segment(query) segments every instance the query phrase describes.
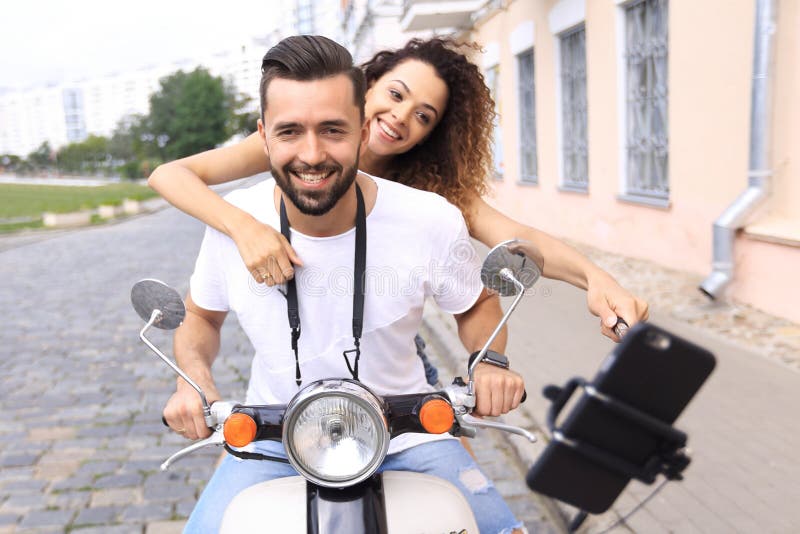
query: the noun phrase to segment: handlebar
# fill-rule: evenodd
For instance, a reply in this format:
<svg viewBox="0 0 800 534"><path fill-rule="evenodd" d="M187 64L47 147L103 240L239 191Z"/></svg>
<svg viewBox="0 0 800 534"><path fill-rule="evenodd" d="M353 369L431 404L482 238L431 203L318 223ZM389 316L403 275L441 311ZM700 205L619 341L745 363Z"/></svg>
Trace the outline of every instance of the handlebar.
<svg viewBox="0 0 800 534"><path fill-rule="evenodd" d="M420 411L423 404L431 400L444 400L453 408L453 422L448 432L454 436L475 437L479 428L486 428L504 431L522 436L532 442L536 441L536 437L527 430L497 422L482 419L469 415L474 405L474 396L470 393L467 385L457 379L453 384L437 392L386 396L382 397L390 438L409 432L428 433L420 419ZM253 441L263 441L268 440L281 441L283 432L283 423L286 405L244 405L228 401L217 401L210 406L212 426L212 433L210 437L195 442L174 454L161 465L161 470L166 470L174 463L190 453L209 445L224 446L230 451L224 436L224 424L231 415L241 413L251 417L256 424L256 433ZM162 415L162 423L167 424Z"/></svg>

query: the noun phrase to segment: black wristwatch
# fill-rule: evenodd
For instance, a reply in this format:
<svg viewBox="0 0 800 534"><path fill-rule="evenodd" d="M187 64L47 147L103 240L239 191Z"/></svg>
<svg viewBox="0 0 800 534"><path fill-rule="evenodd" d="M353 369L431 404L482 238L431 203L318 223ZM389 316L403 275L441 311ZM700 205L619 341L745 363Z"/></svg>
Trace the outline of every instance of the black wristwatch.
<svg viewBox="0 0 800 534"><path fill-rule="evenodd" d="M491 350L487 350L481 361L482 363L486 363L505 369L509 369L509 361L507 356ZM468 370L471 366L480 353L480 351L477 351L470 355L468 366Z"/></svg>

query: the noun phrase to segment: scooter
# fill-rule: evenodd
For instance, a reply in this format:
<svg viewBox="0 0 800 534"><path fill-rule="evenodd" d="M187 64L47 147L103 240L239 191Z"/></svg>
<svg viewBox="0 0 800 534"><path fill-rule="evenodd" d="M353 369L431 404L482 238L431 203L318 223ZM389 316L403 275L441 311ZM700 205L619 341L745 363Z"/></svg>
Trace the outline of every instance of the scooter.
<svg viewBox="0 0 800 534"><path fill-rule="evenodd" d="M536 437L525 429L471 416L475 406L474 371L526 292L541 275L541 265L529 257L531 251L523 242L512 240L492 248L483 264L481 275L485 287L502 295L516 297L482 350L470 366L466 383L458 376L452 384L433 393L415 393L380 397L357 380L338 378L319 380L304 387L285 405L251 406L229 401L208 402L200 387L144 336L151 327L168 330L178 328L186 314L180 294L160 281L148 279L136 283L131 291L133 307L146 323L139 338L198 393L203 406L205 423L214 432L171 456L161 466L162 470L196 450L208 446L221 446L238 457L268 461L286 460L241 450L257 440L282 441L289 462L300 475L256 484L239 493L228 506L222 522L222 534L260 531L268 517L271 531L288 534L337 532L372 534L419 532L478 533L478 528L471 509L459 490L447 481L426 474L394 471L376 472L386 456L390 439L407 432L442 434L475 438L480 428L501 430L536 442Z"/></svg>

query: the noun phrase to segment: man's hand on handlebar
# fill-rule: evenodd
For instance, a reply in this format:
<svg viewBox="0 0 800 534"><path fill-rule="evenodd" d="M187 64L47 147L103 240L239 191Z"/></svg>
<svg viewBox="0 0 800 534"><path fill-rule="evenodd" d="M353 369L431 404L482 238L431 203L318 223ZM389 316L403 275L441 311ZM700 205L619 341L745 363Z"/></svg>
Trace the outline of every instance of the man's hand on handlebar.
<svg viewBox="0 0 800 534"><path fill-rule="evenodd" d="M524 392L524 382L521 376L513 371L504 369L487 363L479 363L475 369L474 379L475 383L476 406L473 415L500 416L518 407Z"/></svg>
<svg viewBox="0 0 800 534"><path fill-rule="evenodd" d="M177 390L168 401L163 411L163 416L165 421L171 429L189 440L195 440L208 437L211 433L205 422L202 403L199 394L181 379L178 379ZM214 384L201 384L209 405L221 398Z"/></svg>

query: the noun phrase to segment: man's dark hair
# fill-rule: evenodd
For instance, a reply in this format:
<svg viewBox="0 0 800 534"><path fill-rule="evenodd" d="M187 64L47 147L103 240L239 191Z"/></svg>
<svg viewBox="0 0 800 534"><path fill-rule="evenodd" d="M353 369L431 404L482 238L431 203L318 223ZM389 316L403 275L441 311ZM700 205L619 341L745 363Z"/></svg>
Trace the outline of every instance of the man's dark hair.
<svg viewBox="0 0 800 534"><path fill-rule="evenodd" d="M261 116L263 120L266 104L266 95L269 84L275 78L280 78L298 81L312 81L343 74L349 77L353 85L354 103L360 110L360 116L363 122L366 85L364 75L360 68L354 66L351 54L339 44L323 36L305 35L286 37L267 52L262 60L260 88Z"/></svg>

